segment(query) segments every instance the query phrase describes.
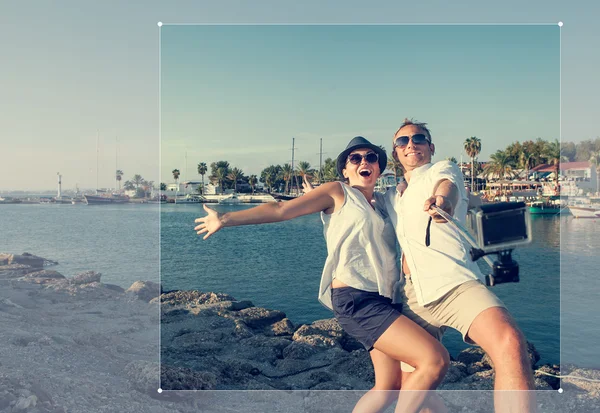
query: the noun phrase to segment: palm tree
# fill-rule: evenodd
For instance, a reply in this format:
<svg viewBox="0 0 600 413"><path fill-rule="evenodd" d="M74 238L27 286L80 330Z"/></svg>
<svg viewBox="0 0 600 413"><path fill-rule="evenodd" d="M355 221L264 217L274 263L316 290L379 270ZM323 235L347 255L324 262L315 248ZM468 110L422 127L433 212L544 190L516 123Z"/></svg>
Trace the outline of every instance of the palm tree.
<svg viewBox="0 0 600 413"><path fill-rule="evenodd" d="M589 162L596 166L597 182L597 188L596 193L600 192L600 151L592 151L590 157Z"/></svg>
<svg viewBox="0 0 600 413"><path fill-rule="evenodd" d="M335 160L331 158L326 158L328 159L325 159L322 171L323 179L326 182L336 181L338 178L336 160Z"/></svg>
<svg viewBox="0 0 600 413"><path fill-rule="evenodd" d="M393 156L388 158L387 162L386 169L392 170L394 173L395 180L394 181L397 185L398 179L398 177L403 175L403 170L401 165L399 161L397 161Z"/></svg>
<svg viewBox="0 0 600 413"><path fill-rule="evenodd" d="M293 172L291 165L286 163L281 169L280 178L284 180L285 182L285 188L284 193L287 194L288 192L289 183L292 178Z"/></svg>
<svg viewBox="0 0 600 413"><path fill-rule="evenodd" d="M137 174L135 175L134 175L131 181L134 185L135 185L136 189L145 182L142 176L138 174Z"/></svg>
<svg viewBox="0 0 600 413"><path fill-rule="evenodd" d="M198 174L200 174L202 177L202 192L199 193L203 193L204 187L204 176L206 173L208 169L206 163L202 162L198 164L197 168Z"/></svg>
<svg viewBox="0 0 600 413"><path fill-rule="evenodd" d="M256 175L250 175L248 181L249 185L250 185L252 190L252 194L254 194L254 190L256 183L257 185L258 180Z"/></svg>
<svg viewBox="0 0 600 413"><path fill-rule="evenodd" d="M118 183L118 186L119 192L121 188L120 183L124 174L122 170L117 170L116 173L116 179Z"/></svg>
<svg viewBox="0 0 600 413"><path fill-rule="evenodd" d="M514 165L514 161L509 154L504 151L499 150L490 156L491 160L487 164L484 169L484 175L487 177L491 175L497 175L502 182L506 177L508 175L512 175ZM502 191L502 183L501 181L501 191Z"/></svg>
<svg viewBox="0 0 600 413"><path fill-rule="evenodd" d="M300 161L297 166L297 168L296 168L298 173L302 178L306 175L310 173L311 167L310 163L305 161Z"/></svg>
<svg viewBox="0 0 600 413"><path fill-rule="evenodd" d="M555 178L557 186L559 181L559 174L561 158L561 152L560 143L558 139L554 140L556 141L551 142L547 142L544 150L543 155L546 159L548 164L554 165L554 170Z"/></svg>
<svg viewBox="0 0 600 413"><path fill-rule="evenodd" d="M180 175L180 171L178 169L174 169L172 172L173 176L175 180L176 186L176 193L175 202L177 199L179 187L179 183L178 180Z"/></svg>
<svg viewBox="0 0 600 413"><path fill-rule="evenodd" d="M241 170L237 168L233 168L226 177L232 180L234 185L234 193L237 192L237 181L242 178L243 174L242 170Z"/></svg>
<svg viewBox="0 0 600 413"><path fill-rule="evenodd" d="M222 195L224 191L223 187L223 183L227 176L227 172L226 169L222 168L217 168L215 171L214 177L217 182L218 182L220 188L220 192Z"/></svg>
<svg viewBox="0 0 600 413"><path fill-rule="evenodd" d="M481 140L474 136L473 136L465 140L464 144L464 148L467 154L471 159L471 192L474 192L475 189L474 186L475 173L474 168L475 157L480 153L481 149Z"/></svg>

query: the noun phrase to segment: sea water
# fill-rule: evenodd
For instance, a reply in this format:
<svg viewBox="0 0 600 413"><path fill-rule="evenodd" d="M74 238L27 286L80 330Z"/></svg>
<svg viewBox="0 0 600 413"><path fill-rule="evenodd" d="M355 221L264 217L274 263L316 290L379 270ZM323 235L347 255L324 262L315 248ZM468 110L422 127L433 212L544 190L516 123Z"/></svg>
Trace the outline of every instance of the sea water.
<svg viewBox="0 0 600 413"><path fill-rule="evenodd" d="M319 282L326 251L320 218L314 214L283 223L227 228L205 241L194 233L194 219L205 215L201 205L165 205L156 205L0 205L0 252L21 253L25 251L59 261L60 265L54 268L68 277L87 269L103 273L102 281L127 287L137 280L159 281L159 269L163 290L190 289L227 293L240 300L251 300L256 306L282 310L295 325L333 316L317 299ZM533 243L515 250L514 257L520 264L521 282L493 287L493 291L502 299L527 337L541 353L543 363L571 363L590 368L600 368L596 349L600 336L600 302L595 298L599 290L597 250L599 246L600 220L579 220L569 216L558 217L532 216ZM451 355L466 347L458 333L450 331L443 337ZM221 211L242 209L249 206L213 206Z"/></svg>

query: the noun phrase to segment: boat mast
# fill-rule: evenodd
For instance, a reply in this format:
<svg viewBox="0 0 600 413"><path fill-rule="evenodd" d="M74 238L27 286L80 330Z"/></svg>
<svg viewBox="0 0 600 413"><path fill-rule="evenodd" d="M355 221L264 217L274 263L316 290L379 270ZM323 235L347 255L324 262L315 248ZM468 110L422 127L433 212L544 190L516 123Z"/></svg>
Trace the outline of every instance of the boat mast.
<svg viewBox="0 0 600 413"><path fill-rule="evenodd" d="M99 164L99 129L97 130L96 145L96 194L98 194L98 190L99 186L98 184L98 180L99 170L98 172Z"/></svg>
<svg viewBox="0 0 600 413"><path fill-rule="evenodd" d="M294 192L293 191L293 187L294 167L294 156L295 142L295 138L293 138L292 149L292 159L291 163L292 177L290 177L291 184L290 193Z"/></svg>
<svg viewBox="0 0 600 413"><path fill-rule="evenodd" d="M322 146L322 138L320 138L320 153L319 170L319 184L321 183L322 175L322 153L323 155Z"/></svg>
<svg viewBox="0 0 600 413"><path fill-rule="evenodd" d="M118 182L119 182L117 177L118 165L118 137L115 137L115 191L117 191Z"/></svg>

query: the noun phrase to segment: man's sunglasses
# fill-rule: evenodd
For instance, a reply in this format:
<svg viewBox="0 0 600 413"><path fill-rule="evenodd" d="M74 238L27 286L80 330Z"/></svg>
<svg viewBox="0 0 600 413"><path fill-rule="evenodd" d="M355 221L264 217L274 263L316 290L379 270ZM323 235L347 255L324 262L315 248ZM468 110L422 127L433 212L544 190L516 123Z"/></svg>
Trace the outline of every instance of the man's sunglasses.
<svg viewBox="0 0 600 413"><path fill-rule="evenodd" d="M401 136L397 137L394 141L394 147L402 147L407 146L410 140L412 139L413 144L419 144L430 143L430 141L425 134L415 134L411 136L413 137L405 136Z"/></svg>
<svg viewBox="0 0 600 413"><path fill-rule="evenodd" d="M348 156L348 162L349 162L355 165L359 165L362 161L364 158L368 163L372 164L377 163L379 158L377 154L373 152L369 152L368 154L362 155L358 153L354 153Z"/></svg>

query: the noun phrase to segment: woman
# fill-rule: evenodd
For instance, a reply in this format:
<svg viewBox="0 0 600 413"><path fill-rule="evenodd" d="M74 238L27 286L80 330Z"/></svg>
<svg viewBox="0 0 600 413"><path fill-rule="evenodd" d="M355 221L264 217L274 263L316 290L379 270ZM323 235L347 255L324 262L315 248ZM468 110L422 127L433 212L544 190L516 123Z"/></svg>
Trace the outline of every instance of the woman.
<svg viewBox="0 0 600 413"><path fill-rule="evenodd" d="M246 210L222 214L204 206L208 216L196 219L195 231L206 239L224 227L278 222L321 211L328 253L321 281L319 300L334 312L335 317L347 333L362 343L370 353L375 372L375 387L363 396L356 406L354 412L376 412L384 409L398 393L378 392L382 390L399 390L400 359L415 367L415 371L402 385L403 390L434 390L442 379L448 367L449 357L445 348L425 331L401 314L391 299L399 274L395 247L395 233L384 209L382 196L374 191L377 179L387 164L387 156L383 150L362 137L354 137L337 159L337 172L349 183L335 182L326 183L299 198L283 203L270 203ZM427 392L404 392L398 397L397 412L418 412Z"/></svg>

